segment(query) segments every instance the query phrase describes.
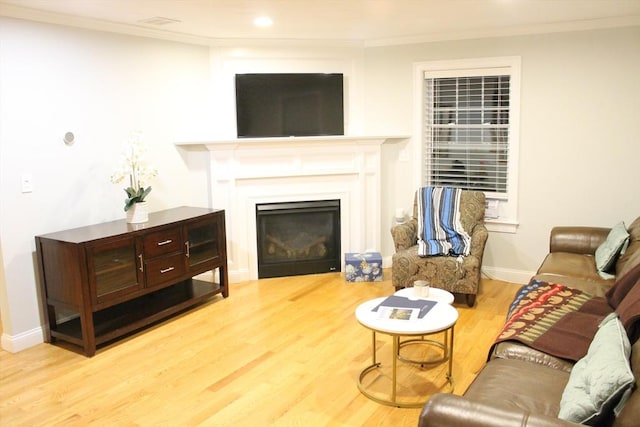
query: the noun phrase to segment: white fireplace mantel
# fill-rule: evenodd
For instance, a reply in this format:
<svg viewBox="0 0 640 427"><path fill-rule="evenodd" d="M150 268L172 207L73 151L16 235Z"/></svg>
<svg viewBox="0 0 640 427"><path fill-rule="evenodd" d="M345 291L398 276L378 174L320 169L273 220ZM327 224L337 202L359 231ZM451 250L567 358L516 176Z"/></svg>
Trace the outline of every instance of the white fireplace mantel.
<svg viewBox="0 0 640 427"><path fill-rule="evenodd" d="M314 137L270 138L253 138L175 143L184 149L207 150L209 155L209 174L210 202L213 207L226 210L226 217L229 278L231 282L258 279L255 204L292 201L340 199L341 239L341 252L379 251L381 242L381 144L406 140L408 136L319 136Z"/></svg>
<svg viewBox="0 0 640 427"><path fill-rule="evenodd" d="M208 148L209 150L224 146L263 147L280 144L290 144L313 145L317 143L324 145L328 145L342 143L354 143L372 141L376 141L377 144L398 142L408 139L408 135L357 136L336 135L334 136L285 137L251 138L215 139L196 141L190 141L176 142L175 145L187 149L191 149Z"/></svg>

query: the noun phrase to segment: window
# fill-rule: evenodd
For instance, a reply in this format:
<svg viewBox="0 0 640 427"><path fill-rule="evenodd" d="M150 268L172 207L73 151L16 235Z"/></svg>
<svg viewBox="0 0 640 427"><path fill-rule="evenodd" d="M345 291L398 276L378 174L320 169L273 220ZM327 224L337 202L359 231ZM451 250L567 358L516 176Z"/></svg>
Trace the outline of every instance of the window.
<svg viewBox="0 0 640 427"><path fill-rule="evenodd" d="M502 223L505 227L491 227L496 231L515 231L517 199L517 176L519 80L520 59L510 57L472 60L442 61L417 64L421 93L422 175L422 185L449 186L485 192L487 199L487 220L496 224Z"/></svg>
<svg viewBox="0 0 640 427"><path fill-rule="evenodd" d="M424 136L428 153L426 159L430 166L425 169L426 174L425 181L431 185L445 185L468 189L474 189L502 194L506 193L507 177L509 118L509 74L488 76L457 77L449 78L427 78L425 83L426 115Z"/></svg>

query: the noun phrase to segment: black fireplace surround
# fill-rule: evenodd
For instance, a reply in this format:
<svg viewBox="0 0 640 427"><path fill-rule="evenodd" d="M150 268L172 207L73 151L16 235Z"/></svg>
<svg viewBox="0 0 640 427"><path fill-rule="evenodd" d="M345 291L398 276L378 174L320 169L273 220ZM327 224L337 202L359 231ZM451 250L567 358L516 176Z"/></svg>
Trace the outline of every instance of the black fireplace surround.
<svg viewBox="0 0 640 427"><path fill-rule="evenodd" d="M329 272L337 272L341 271L340 230L340 200L322 200L318 201L288 202L256 204L258 278L278 277Z"/></svg>

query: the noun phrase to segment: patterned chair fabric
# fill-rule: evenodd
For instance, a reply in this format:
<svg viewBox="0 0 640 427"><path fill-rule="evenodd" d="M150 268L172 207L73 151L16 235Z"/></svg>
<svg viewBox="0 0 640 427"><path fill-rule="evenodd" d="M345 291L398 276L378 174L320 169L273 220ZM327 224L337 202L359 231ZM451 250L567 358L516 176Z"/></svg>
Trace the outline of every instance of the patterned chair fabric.
<svg viewBox="0 0 640 427"><path fill-rule="evenodd" d="M392 258L392 283L396 289L400 289L412 286L415 280L428 280L431 286L443 289L453 293L466 295L467 303L470 307L474 306L480 280L480 273L485 245L488 237L488 232L484 224L485 206L485 196L483 192L465 190L461 193L460 206L461 224L471 237L471 248L470 255L465 257L441 256L418 257L417 234L418 225L417 218L417 197L414 198L413 216L408 222L392 227L391 231L396 251Z"/></svg>

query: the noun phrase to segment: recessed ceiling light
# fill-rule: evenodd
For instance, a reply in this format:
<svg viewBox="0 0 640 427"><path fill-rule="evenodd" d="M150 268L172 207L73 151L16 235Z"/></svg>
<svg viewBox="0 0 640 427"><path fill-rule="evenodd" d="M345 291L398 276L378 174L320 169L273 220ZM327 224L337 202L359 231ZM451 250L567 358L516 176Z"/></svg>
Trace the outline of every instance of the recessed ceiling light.
<svg viewBox="0 0 640 427"><path fill-rule="evenodd" d="M254 25L258 26L259 27L267 27L272 26L273 22L271 18L267 16L262 16L254 19Z"/></svg>

